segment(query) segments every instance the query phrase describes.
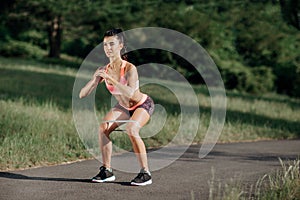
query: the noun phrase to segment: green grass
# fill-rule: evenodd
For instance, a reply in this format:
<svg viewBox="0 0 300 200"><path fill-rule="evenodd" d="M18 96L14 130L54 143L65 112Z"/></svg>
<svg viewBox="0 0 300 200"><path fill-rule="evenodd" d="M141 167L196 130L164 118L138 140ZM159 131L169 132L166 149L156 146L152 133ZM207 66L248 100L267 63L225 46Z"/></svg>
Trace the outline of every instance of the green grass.
<svg viewBox="0 0 300 200"><path fill-rule="evenodd" d="M257 187L261 186L263 188L259 189L260 188L256 189L255 194L255 196L259 197L259 199L265 200L272 199L276 200L276 199L280 200L287 199L285 200L292 199L300 199L300 172L299 170L300 162L299 158L298 160L289 161L288 163L284 163L280 158L280 164L281 162L282 169L274 174L267 174L260 179L258 181L256 185Z"/></svg>
<svg viewBox="0 0 300 200"><path fill-rule="evenodd" d="M71 113L61 111L54 105L50 103L46 103L42 105L31 104L26 104L21 100L16 101L6 100L8 101L0 100L0 128L1 132L0 139L0 169L20 168L40 165L60 163L89 157L84 148L79 138L74 134L76 131L72 124L72 117Z"/></svg>
<svg viewBox="0 0 300 200"><path fill-rule="evenodd" d="M209 196L209 200L249 200L253 199L268 200L281 200L300 199L300 173L299 169L300 161L299 159L290 161L283 162L279 157L279 160L282 168L271 174L266 174L257 180L255 185L248 186L244 186L239 182L236 181L236 179L232 179L229 183L224 184L218 183L214 176L214 172L212 169L212 178L209 182L210 189Z"/></svg>
<svg viewBox="0 0 300 200"><path fill-rule="evenodd" d="M52 64L23 59L9 59L0 57L0 147L1 156L0 161L0 169L27 167L51 163L55 163L89 157L77 134L72 117L72 93L76 70ZM299 138L300 134L300 100L274 94L266 94L259 96L244 94L233 91L227 91L227 113L225 126L218 142L250 141L264 139L280 139ZM180 108L174 94L163 87L153 84L142 86L142 91L146 92L154 99L155 103L160 104L164 107L168 114L166 123L158 134L144 140L147 147L158 147L169 143L177 132L179 124ZM194 142L198 143L202 141L206 133L210 118L210 100L207 89L203 86L194 86L200 105L200 125ZM97 110L101 113L106 113L110 105L110 95L102 85L97 88L96 98ZM131 149L131 145L125 134L112 133L112 138L115 144L127 150ZM186 142L183 137L181 143Z"/></svg>

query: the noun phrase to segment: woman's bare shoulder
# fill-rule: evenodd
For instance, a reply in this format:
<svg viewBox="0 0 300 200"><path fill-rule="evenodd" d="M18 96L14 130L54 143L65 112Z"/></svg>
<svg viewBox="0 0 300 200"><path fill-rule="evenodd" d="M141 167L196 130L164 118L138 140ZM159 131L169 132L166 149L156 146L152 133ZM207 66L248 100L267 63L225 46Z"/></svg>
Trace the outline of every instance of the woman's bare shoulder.
<svg viewBox="0 0 300 200"><path fill-rule="evenodd" d="M130 62L126 61L125 69L126 71L127 72L131 70L136 70L136 66Z"/></svg>

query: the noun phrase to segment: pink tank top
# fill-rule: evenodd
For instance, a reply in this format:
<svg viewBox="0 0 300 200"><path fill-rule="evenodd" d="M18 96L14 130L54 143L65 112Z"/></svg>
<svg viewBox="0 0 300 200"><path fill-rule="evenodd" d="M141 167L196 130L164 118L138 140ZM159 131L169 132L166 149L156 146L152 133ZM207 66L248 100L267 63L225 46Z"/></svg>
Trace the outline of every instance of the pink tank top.
<svg viewBox="0 0 300 200"><path fill-rule="evenodd" d="M125 77L125 71L126 61L122 60L122 64L120 74L120 78L119 82L124 85L127 85L128 83L128 82ZM110 84L109 85L105 79L105 83L107 88L110 92L111 94L118 95L122 94L117 87L114 86ZM105 71L107 72L108 68L108 64Z"/></svg>

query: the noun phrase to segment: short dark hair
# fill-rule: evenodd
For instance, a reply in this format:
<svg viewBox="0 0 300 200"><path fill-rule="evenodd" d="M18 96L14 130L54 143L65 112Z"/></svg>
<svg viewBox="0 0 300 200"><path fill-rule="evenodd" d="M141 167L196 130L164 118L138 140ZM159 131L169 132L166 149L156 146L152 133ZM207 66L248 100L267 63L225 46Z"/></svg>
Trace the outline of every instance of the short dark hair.
<svg viewBox="0 0 300 200"><path fill-rule="evenodd" d="M113 28L109 30L108 30L104 33L104 37L102 38L110 36L117 36L120 42L124 44L125 40L124 42L125 37L124 39L124 34L121 28Z"/></svg>

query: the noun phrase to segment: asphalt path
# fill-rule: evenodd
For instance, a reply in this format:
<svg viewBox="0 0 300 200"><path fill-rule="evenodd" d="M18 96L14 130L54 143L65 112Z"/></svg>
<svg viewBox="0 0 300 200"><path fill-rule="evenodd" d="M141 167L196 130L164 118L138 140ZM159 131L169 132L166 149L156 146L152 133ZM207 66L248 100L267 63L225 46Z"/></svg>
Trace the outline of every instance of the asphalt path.
<svg viewBox="0 0 300 200"><path fill-rule="evenodd" d="M208 199L209 195L209 183L213 176L216 184L214 189L218 189L218 183L230 183L233 179L248 187L256 183L257 179L265 174L269 174L281 168L278 158L285 160L290 160L298 158L300 154L300 140L281 140L279 141L264 141L244 143L217 144L209 155L202 159L198 158L199 145L190 146L188 150L177 160L165 168L152 172L153 180L153 184L148 186L141 187L135 186L130 186L130 181L136 174L128 173L115 170L116 181L111 183L91 183L90 178L97 174L100 163L96 160L89 160L77 162L70 164L29 169L18 171L12 171L0 172L0 200L37 199L49 200L60 199L72 200L77 199L173 199Z"/></svg>

